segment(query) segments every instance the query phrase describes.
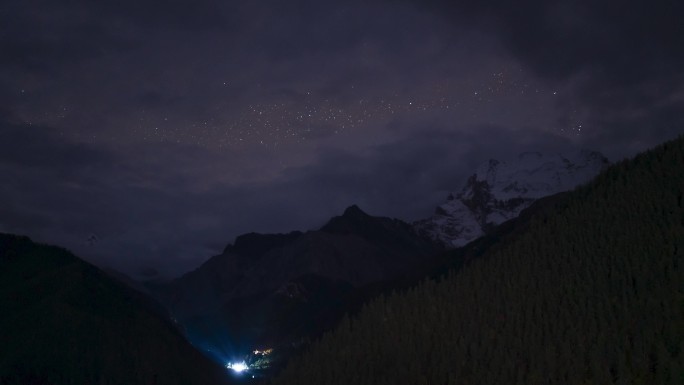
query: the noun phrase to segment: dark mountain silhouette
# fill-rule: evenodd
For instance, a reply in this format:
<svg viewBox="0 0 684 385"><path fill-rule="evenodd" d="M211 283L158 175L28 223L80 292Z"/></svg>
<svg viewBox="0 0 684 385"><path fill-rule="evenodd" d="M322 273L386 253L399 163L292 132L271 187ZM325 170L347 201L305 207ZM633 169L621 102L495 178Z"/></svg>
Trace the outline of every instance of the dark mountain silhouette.
<svg viewBox="0 0 684 385"><path fill-rule="evenodd" d="M489 235L469 244L460 256L467 261L465 267L439 280L427 280L406 291L373 299L357 316L343 318L336 330L314 343L302 357L293 360L273 384L636 384L680 384L684 382L684 268L684 136L628 161L621 162L600 174L594 181L571 192L537 202L537 209L525 212L516 222L508 222Z"/></svg>
<svg viewBox="0 0 684 385"><path fill-rule="evenodd" d="M0 384L196 384L200 385L225 383L226 372L192 347L177 330L160 306L110 277L95 267L79 259L65 249L35 243L26 237L4 234L0 235Z"/></svg>
<svg viewBox="0 0 684 385"><path fill-rule="evenodd" d="M332 309L341 306L349 293L370 283L396 278L410 272L417 266L428 263L442 249L438 244L417 234L412 226L399 220L368 215L356 206L351 206L340 216L333 218L319 230L284 234L247 234L240 236L219 255L213 257L197 269L167 284L153 284L147 285L185 327L192 341L203 346L220 360L251 350L256 345L295 345L308 335Z"/></svg>

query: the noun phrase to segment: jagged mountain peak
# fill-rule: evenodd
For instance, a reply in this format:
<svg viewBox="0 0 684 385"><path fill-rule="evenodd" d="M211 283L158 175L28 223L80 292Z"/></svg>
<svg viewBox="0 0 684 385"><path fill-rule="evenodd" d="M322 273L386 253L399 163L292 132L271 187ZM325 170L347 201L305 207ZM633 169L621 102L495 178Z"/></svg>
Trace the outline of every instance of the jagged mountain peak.
<svg viewBox="0 0 684 385"><path fill-rule="evenodd" d="M515 217L535 200L542 197L569 190L591 179L608 165L607 159L601 154L594 151L581 150L565 154L546 154L539 152L525 152L510 160L491 159L479 166L458 191L449 194L445 203L437 207L433 217L414 223L419 232L441 242L449 247L460 247L484 234L494 226Z"/></svg>
<svg viewBox="0 0 684 385"><path fill-rule="evenodd" d="M362 232L370 226L374 227L382 218L369 215L356 205L352 205L345 209L342 215L331 218L325 225L320 228L320 231L328 233L345 234Z"/></svg>
<svg viewBox="0 0 684 385"><path fill-rule="evenodd" d="M161 285L156 288L162 300L180 316L193 316L218 308L230 300L271 293L286 282L306 274L313 274L354 285L362 285L406 272L424 258L440 250L439 245L419 235L411 224L395 219L371 216L354 205L346 209L343 214L332 218L321 229L304 232L295 231L284 234L268 234L248 233L237 237L233 244L229 244L222 254L211 257L201 266L166 285Z"/></svg>
<svg viewBox="0 0 684 385"><path fill-rule="evenodd" d="M352 205L346 209L342 215L331 218L319 231L327 234L336 235L355 236L377 244L404 244L407 250L415 248L419 249L432 248L437 247L436 243L431 243L428 239L420 236L410 224L397 219L387 217L373 216L366 213L356 205Z"/></svg>
<svg viewBox="0 0 684 385"><path fill-rule="evenodd" d="M352 217L356 218L361 217L370 217L370 215L369 215L363 211L360 207L355 204L354 204L345 209L342 216L345 217Z"/></svg>
<svg viewBox="0 0 684 385"><path fill-rule="evenodd" d="M260 257L271 250L285 246L292 243L304 234L302 231L292 231L287 233L264 234L253 232L247 233L237 236L232 244L228 244L224 249L223 254L235 254L244 257ZM360 228L366 227L370 224L375 222L380 218L369 215L356 205L352 205L345 209L342 215L331 218L320 230L324 232L343 234L358 232Z"/></svg>

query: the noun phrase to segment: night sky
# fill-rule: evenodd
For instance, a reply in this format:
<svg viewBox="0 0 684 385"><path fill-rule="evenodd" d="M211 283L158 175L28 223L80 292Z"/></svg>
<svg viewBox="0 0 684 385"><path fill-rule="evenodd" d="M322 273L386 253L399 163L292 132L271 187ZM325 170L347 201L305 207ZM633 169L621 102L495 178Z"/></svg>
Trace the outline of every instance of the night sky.
<svg viewBox="0 0 684 385"><path fill-rule="evenodd" d="M598 150L614 162L684 133L684 4L680 1L491 1L334 1L104 0L2 0L0 14L0 231L29 235L36 240L60 244L91 261L140 277L154 269L165 277L192 269L244 232L282 232L315 228L353 203L368 212L411 221L426 217L480 162L529 150L562 152L577 148Z"/></svg>

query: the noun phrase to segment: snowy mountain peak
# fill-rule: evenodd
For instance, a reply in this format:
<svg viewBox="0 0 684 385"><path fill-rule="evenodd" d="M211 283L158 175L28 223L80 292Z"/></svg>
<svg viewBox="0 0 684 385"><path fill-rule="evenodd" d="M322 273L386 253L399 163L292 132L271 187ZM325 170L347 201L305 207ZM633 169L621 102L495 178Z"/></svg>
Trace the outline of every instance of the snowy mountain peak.
<svg viewBox="0 0 684 385"><path fill-rule="evenodd" d="M517 216L536 199L571 189L590 180L608 165L607 159L597 152L585 151L578 151L570 154L543 154L539 152L528 152L522 153L512 160L503 161L492 159L480 165L458 192L449 194L445 203L437 207L435 213L431 218L419 221L414 224L418 231L451 247L458 247L462 246L487 232L492 227Z"/></svg>

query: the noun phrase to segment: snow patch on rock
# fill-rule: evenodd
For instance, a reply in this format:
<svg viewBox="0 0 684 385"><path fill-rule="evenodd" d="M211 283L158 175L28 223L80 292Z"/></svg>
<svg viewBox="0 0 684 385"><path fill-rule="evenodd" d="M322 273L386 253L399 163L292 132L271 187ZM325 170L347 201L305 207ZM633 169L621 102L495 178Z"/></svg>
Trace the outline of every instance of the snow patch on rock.
<svg viewBox="0 0 684 385"><path fill-rule="evenodd" d="M414 226L419 232L452 248L459 247L483 235L494 226L516 217L536 199L572 189L591 180L608 165L607 159L598 152L586 151L578 151L570 154L543 154L539 152L524 152L513 159L504 161L492 159L479 166L458 192L449 194L446 202L436 208L434 215L430 218L415 222Z"/></svg>

